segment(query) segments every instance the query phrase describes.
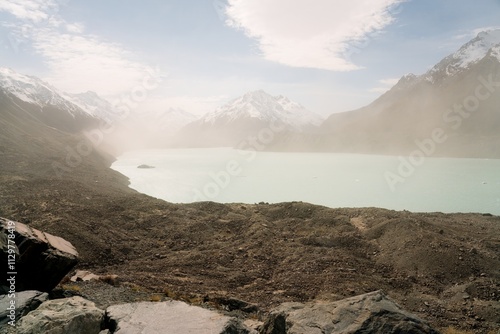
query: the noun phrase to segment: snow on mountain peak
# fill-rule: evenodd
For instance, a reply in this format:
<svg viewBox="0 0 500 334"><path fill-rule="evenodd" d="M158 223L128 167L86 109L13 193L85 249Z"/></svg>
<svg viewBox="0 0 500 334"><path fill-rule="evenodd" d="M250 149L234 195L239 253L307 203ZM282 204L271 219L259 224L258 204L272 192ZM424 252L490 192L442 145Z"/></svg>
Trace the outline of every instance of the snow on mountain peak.
<svg viewBox="0 0 500 334"><path fill-rule="evenodd" d="M67 100L74 104L87 113L91 115L108 121L113 120L117 117L117 113L111 103L104 99L100 97L96 92L92 91L88 91L84 93L73 94L67 93L62 93L62 96Z"/></svg>
<svg viewBox="0 0 500 334"><path fill-rule="evenodd" d="M21 74L9 68L0 68L0 88L6 92L16 97L25 102L39 106L42 111L45 106L54 106L62 110L65 110L74 116L78 114L84 113L84 111L76 105L63 96L64 94L45 82L36 77Z"/></svg>
<svg viewBox="0 0 500 334"><path fill-rule="evenodd" d="M107 100L101 98L93 91L77 94L64 93L47 83L36 77L18 73L12 69L0 67L0 89L2 89L7 93L12 95L25 102L39 106L42 111L44 107L53 106L66 111L74 116L77 114L88 114L90 116L108 120L116 116L112 106Z"/></svg>
<svg viewBox="0 0 500 334"><path fill-rule="evenodd" d="M462 46L459 50L443 59L423 76L424 80L433 84L453 75L460 73L490 54L494 56L496 55L495 51L498 46L500 46L500 29L481 32L474 38ZM496 58L500 61L500 57Z"/></svg>
<svg viewBox="0 0 500 334"><path fill-rule="evenodd" d="M217 122L226 124L239 119L256 119L267 122L271 122L275 121L282 122L292 128L298 130L311 125L318 126L323 121L322 117L309 111L299 104L288 99L288 98L281 95L275 97L262 90L255 90L247 93L218 108L213 112L207 114L201 118L201 122L213 124Z"/></svg>
<svg viewBox="0 0 500 334"><path fill-rule="evenodd" d="M173 134L178 131L183 127L188 124L197 120L198 118L197 116L182 109L170 107L168 110L160 114L158 125L167 133Z"/></svg>
<svg viewBox="0 0 500 334"><path fill-rule="evenodd" d="M491 48L499 44L500 44L500 29L495 30L485 31L479 33L476 38L467 43L463 46L452 56L457 62L456 66L461 68L465 68L472 63L474 63L482 59L488 52Z"/></svg>

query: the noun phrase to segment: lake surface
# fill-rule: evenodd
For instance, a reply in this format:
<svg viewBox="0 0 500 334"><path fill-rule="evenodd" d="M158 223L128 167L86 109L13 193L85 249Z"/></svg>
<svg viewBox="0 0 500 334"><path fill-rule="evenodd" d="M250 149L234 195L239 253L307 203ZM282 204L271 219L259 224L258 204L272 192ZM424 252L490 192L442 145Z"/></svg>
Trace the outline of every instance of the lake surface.
<svg viewBox="0 0 500 334"><path fill-rule="evenodd" d="M500 160L492 159L420 158L351 154L323 153L275 153L237 150L229 148L212 148L208 149L187 149L145 150L128 152L119 157L111 167L130 178L130 187L140 192L174 203L187 203L207 200L224 203L244 203L300 201L332 207L378 207L399 210L404 209L417 212L476 212L500 215ZM141 165L149 165L155 168L137 168Z"/></svg>

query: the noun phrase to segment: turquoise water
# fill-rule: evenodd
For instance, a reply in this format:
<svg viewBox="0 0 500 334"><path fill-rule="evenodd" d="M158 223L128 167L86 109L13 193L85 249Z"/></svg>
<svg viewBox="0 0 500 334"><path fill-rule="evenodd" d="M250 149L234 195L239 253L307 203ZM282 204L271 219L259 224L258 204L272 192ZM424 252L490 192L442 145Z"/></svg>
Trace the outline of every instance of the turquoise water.
<svg viewBox="0 0 500 334"><path fill-rule="evenodd" d="M208 200L222 203L237 202L245 203L299 201L334 207L374 207L421 212L476 212L500 215L500 160L490 159L423 158L417 161L402 157L370 155L326 153L279 153L244 151L227 148L187 149L147 150L126 152L111 167L130 178L130 187L140 192L175 203L185 203ZM143 163L156 167L151 169L136 168Z"/></svg>

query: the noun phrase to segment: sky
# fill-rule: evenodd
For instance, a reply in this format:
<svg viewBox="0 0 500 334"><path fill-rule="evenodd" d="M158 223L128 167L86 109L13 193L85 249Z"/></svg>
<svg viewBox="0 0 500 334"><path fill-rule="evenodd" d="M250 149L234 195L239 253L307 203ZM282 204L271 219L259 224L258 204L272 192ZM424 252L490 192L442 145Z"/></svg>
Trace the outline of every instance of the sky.
<svg viewBox="0 0 500 334"><path fill-rule="evenodd" d="M63 91L74 93L93 91L113 102L131 96L136 99L135 108L158 112L172 108L178 108L199 115L212 111L217 107L249 91L262 89L273 95L284 95L321 115L352 110L367 105L394 85L401 76L409 73L422 74L447 55L455 51L480 31L500 27L500 0L211 0L0 0L0 67L8 67L24 74L37 76Z"/></svg>

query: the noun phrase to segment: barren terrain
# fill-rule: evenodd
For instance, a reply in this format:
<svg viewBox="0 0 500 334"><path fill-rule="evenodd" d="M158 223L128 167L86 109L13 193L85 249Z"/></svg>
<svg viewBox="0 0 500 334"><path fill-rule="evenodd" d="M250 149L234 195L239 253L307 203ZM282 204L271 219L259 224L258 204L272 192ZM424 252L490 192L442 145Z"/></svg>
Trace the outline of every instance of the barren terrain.
<svg viewBox="0 0 500 334"><path fill-rule="evenodd" d="M25 141L22 132L10 127L0 133L0 216L19 221L69 240L78 250L81 256L80 269L87 269L97 274L118 274L122 287L108 287L106 293L91 289L102 289L101 285L82 285L75 289L102 305L146 298L154 294L160 298L170 297L198 304L208 304L231 309L231 298L257 305L259 312L264 312L285 301L334 300L375 290L383 289L402 306L428 320L437 328L453 327L485 334L498 329L500 316L500 217L488 215L396 212L377 208L328 208L299 202L275 204L220 204L207 202L184 205L171 204L136 192L127 187L127 178L108 168L111 160L94 153L89 155L67 173L58 177L51 166L55 162L64 163L68 147L76 147L79 137L69 137L49 128L42 133L35 127Z"/></svg>

